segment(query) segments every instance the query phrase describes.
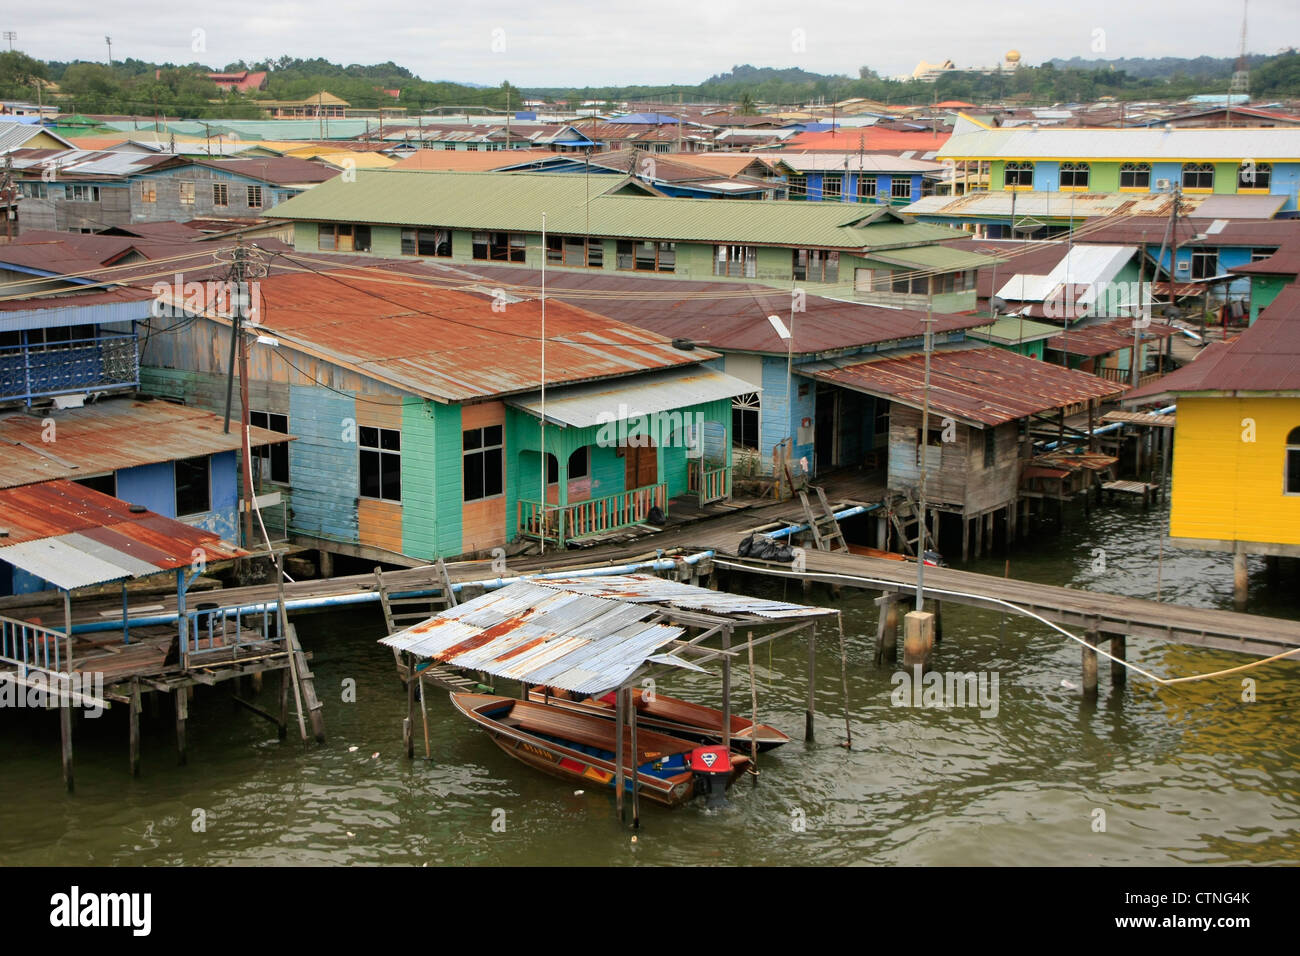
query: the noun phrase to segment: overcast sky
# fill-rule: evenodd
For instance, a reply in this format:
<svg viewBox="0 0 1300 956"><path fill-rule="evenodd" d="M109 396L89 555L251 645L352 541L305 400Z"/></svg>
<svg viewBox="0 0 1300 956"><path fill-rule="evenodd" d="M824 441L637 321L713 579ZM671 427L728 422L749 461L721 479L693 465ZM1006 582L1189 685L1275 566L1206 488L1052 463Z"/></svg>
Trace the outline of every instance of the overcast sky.
<svg viewBox="0 0 1300 956"><path fill-rule="evenodd" d="M506 79L519 86L593 86L675 82L694 84L741 63L855 75L863 64L886 76L909 74L918 61L952 59L959 67L993 65L1010 49L1020 50L1025 65L1056 57L1232 56L1239 52L1242 0L996 0L932 0L886 3L843 0L691 0L615 3L586 0L467 0L463 3L333 0L286 2L263 0L95 2L91 0L43 0L5 5L0 28L18 33L14 48L43 59L106 59L105 34L112 37L113 57L213 65L289 55L352 63L396 62L426 79L498 84ZM1250 4L1248 50L1268 54L1300 43L1296 0L1254 0Z"/></svg>

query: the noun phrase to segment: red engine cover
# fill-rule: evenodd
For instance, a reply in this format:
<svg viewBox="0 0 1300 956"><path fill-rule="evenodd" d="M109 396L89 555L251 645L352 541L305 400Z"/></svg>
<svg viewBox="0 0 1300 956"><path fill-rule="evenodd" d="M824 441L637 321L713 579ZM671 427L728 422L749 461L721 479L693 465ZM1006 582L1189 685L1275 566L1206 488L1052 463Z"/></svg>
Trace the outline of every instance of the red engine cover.
<svg viewBox="0 0 1300 956"><path fill-rule="evenodd" d="M693 772L720 774L719 773L731 773L732 766L729 752L726 747L719 745L713 746L703 746L691 751L690 768Z"/></svg>

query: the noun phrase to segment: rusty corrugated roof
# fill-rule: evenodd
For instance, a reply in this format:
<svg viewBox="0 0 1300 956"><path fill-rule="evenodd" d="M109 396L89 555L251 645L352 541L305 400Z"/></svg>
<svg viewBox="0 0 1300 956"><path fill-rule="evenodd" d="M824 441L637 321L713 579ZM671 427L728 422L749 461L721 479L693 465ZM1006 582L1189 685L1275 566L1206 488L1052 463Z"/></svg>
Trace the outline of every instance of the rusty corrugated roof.
<svg viewBox="0 0 1300 956"><path fill-rule="evenodd" d="M0 532L0 559L59 587L68 589L128 578L134 578L191 566L198 551L208 563L238 557L248 553L222 540L216 534L146 510L135 514L126 502L64 479L0 490Z"/></svg>
<svg viewBox="0 0 1300 956"><path fill-rule="evenodd" d="M1076 356L1093 357L1132 347L1134 337L1133 318L1122 318L1115 321L1071 328L1067 332L1059 333L1046 340L1044 347L1058 351L1064 351ZM1152 324L1142 329L1142 342L1175 334L1177 330L1169 326Z"/></svg>
<svg viewBox="0 0 1300 956"><path fill-rule="evenodd" d="M481 293L445 289L418 280L343 269L328 273L273 276L260 281L260 327L282 343L408 392L440 401L465 401L516 394L537 388L541 380L541 305L538 301L501 302L497 309L488 283ZM675 349L668 338L552 299L546 306L546 383L551 386L691 364L717 357L715 353Z"/></svg>
<svg viewBox="0 0 1300 956"><path fill-rule="evenodd" d="M1124 391L1125 386L1088 374L1022 356L1000 347L935 351L931 357L930 409L936 423L945 414L981 426L993 426L1086 400L1108 398ZM919 409L924 404L924 353L914 352L868 362L831 361L801 368L801 374L810 374L819 379Z"/></svg>
<svg viewBox="0 0 1300 956"><path fill-rule="evenodd" d="M57 411L45 408L39 417L21 411L0 415L0 489L60 478L90 476L136 466L202 456L241 448L239 420L233 421L229 435L223 432L223 417L208 412L167 402L111 399L80 408ZM254 427L250 429L250 442L254 447L290 440L291 436Z"/></svg>

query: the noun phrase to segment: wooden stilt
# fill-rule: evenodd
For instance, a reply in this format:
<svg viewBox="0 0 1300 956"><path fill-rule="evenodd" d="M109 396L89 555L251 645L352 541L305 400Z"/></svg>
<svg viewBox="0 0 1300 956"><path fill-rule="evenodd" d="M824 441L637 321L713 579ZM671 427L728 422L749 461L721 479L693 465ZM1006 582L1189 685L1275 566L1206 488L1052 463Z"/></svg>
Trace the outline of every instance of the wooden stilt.
<svg viewBox="0 0 1300 956"><path fill-rule="evenodd" d="M969 561L970 529L970 521L963 511L962 518L962 530L961 559L963 564Z"/></svg>
<svg viewBox="0 0 1300 956"><path fill-rule="evenodd" d="M805 740L811 742L815 739L814 727L815 709L815 668L816 646L816 624L812 622L809 626L808 659L808 702L806 714L805 735Z"/></svg>
<svg viewBox="0 0 1300 956"><path fill-rule="evenodd" d="M615 774L616 808L620 825L625 822L624 805L624 792L626 784L625 767L625 729L626 695L620 686L615 695L616 740L617 751L615 755Z"/></svg>
<svg viewBox="0 0 1300 956"><path fill-rule="evenodd" d="M415 661L414 656L408 653L407 658L408 668L407 691L407 712L403 725L403 740L407 759L413 759L414 751L413 724L415 688L418 679L415 669Z"/></svg>
<svg viewBox="0 0 1300 956"><path fill-rule="evenodd" d="M974 517L975 529L975 539L974 552L977 558L983 555L983 524L982 515L978 515Z"/></svg>
<svg viewBox="0 0 1300 956"><path fill-rule="evenodd" d="M424 675L422 671L418 677L423 731L426 754L426 759L431 759L431 754L429 727L426 699L426 686L424 680Z"/></svg>
<svg viewBox="0 0 1300 956"><path fill-rule="evenodd" d="M187 762L186 739L186 723L188 715L188 698L185 688L180 688L174 691L176 740L177 744L179 763L183 765Z"/></svg>
<svg viewBox="0 0 1300 956"><path fill-rule="evenodd" d="M280 673L280 691L279 695L280 705L278 723L278 735L281 740L287 738L287 726L290 673L288 668L281 668Z"/></svg>
<svg viewBox="0 0 1300 956"><path fill-rule="evenodd" d="M632 775L632 821L634 829L639 828L639 751L637 735L637 713L633 696L633 690L629 687L626 692L630 729L630 740Z"/></svg>
<svg viewBox="0 0 1300 956"><path fill-rule="evenodd" d="M722 660L722 710L723 744L729 752L731 741L731 654L724 653ZM730 650L732 630L728 627L722 630L722 650L726 652Z"/></svg>
<svg viewBox="0 0 1300 956"><path fill-rule="evenodd" d="M72 723L71 702L65 695L60 708L61 753L63 778L67 791L72 792L74 788L72 734Z"/></svg>
<svg viewBox="0 0 1300 956"><path fill-rule="evenodd" d="M1242 545L1238 543L1234 552L1233 561L1234 591L1234 605L1239 612L1246 609L1248 601L1248 575L1247 554Z"/></svg>
<svg viewBox="0 0 1300 956"><path fill-rule="evenodd" d="M753 639L753 632L749 630L747 634L748 654L748 666L751 689L751 723L750 744L751 768L754 772L754 783L757 784L757 736L758 719L757 704L757 684L755 670Z"/></svg>
<svg viewBox="0 0 1300 956"><path fill-rule="evenodd" d="M1126 684L1127 674L1127 669L1121 662L1126 661L1126 637L1121 636L1111 638L1110 651L1113 658L1110 664L1112 686L1118 687Z"/></svg>
<svg viewBox="0 0 1300 956"><path fill-rule="evenodd" d="M942 642L943 637L942 616L942 610L943 602L935 599L934 604L934 642L936 645Z"/></svg>
<svg viewBox="0 0 1300 956"><path fill-rule="evenodd" d="M141 706L141 696L138 678L132 678L130 686L129 723L129 762L130 772L133 777L138 777L140 772L140 736L139 721Z"/></svg>
<svg viewBox="0 0 1300 956"><path fill-rule="evenodd" d="M1086 631L1084 637L1087 644L1082 647L1082 664L1083 690L1085 698L1096 698L1098 691L1098 658L1095 648L1100 641L1098 632L1094 630Z"/></svg>

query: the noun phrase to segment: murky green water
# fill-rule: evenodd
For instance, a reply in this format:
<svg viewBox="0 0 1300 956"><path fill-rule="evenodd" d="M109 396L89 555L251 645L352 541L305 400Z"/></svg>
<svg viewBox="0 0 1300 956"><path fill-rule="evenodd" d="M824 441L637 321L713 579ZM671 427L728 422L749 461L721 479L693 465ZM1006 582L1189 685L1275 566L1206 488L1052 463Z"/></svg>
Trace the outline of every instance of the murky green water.
<svg viewBox="0 0 1300 956"><path fill-rule="evenodd" d="M124 708L76 728L77 792L67 796L60 783L54 714L0 713L0 864L320 864L324 863L483 864L1033 864L1300 863L1300 741L1296 719L1300 666L1284 663L1257 670L1256 702L1243 703L1240 677L1159 690L1137 676L1117 693L1103 663L1100 699L1093 705L1081 699L1079 646L1025 621L954 606L945 609L945 640L934 663L941 671L991 671L999 676L998 716L984 719L975 708L926 709L891 706L893 667L873 668L874 607L865 595L844 601L853 750L845 751L838 646L829 636L818 643L818 742L796 741L761 759L758 785L739 781L727 808L709 812L700 803L672 812L646 805L636 845L617 823L612 794L551 779L512 760L431 692L432 760L406 761L400 746L405 699L388 651L373 643L382 633L377 609L298 617L325 703L329 742L323 747L278 742L273 726L232 704L225 689L199 688L189 727L190 764L176 766L170 707L144 725L143 776L128 777ZM1012 556L1015 576L1146 597L1155 595L1160 514L1116 506ZM804 643L784 642L758 652L760 719L802 736L806 654ZM1197 553L1165 552L1160 573L1163 598L1205 607L1230 606L1231 562ZM1203 672L1244 662L1234 655L1130 640L1130 658L1164 675ZM1300 582L1283 582L1266 597L1263 562L1251 566L1254 611L1300 618ZM718 680L691 674L660 690L707 702L718 693ZM736 677L735 706L749 708L749 680L742 670ZM357 703L340 701L345 678L356 681ZM1001 574L1001 556L971 568ZM1106 571L1094 571L1098 546L1106 551ZM206 832L195 832L196 810L206 815Z"/></svg>

